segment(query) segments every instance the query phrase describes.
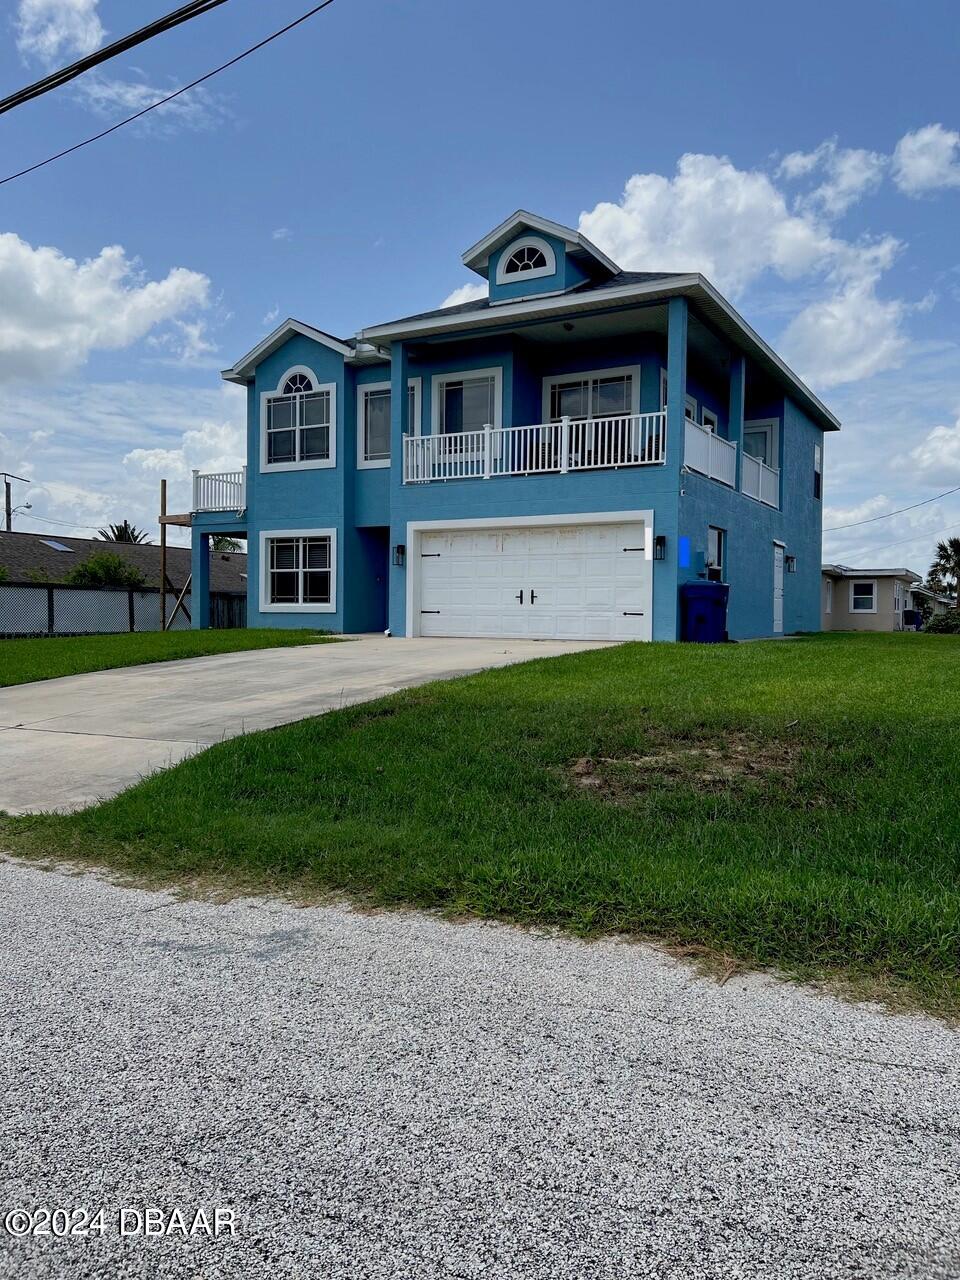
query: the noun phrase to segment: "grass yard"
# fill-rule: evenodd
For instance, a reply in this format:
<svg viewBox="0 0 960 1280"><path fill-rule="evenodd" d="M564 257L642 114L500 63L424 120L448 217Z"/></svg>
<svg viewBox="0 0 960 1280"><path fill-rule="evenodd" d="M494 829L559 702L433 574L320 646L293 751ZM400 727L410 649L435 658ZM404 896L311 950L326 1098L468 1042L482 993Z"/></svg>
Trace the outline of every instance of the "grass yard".
<svg viewBox="0 0 960 1280"><path fill-rule="evenodd" d="M0 687L107 669L238 651L306 644L335 638L307 630L268 629L180 631L74 637L0 640Z"/></svg>
<svg viewBox="0 0 960 1280"><path fill-rule="evenodd" d="M800 974L841 976L942 1011L960 1012L960 639L863 633L731 646L630 645L537 662L409 691L373 703L219 745L103 804L72 816L3 819L0 843L13 852L87 859L152 879L184 879L295 892L344 891L377 905L407 903L589 933L620 929Z"/></svg>

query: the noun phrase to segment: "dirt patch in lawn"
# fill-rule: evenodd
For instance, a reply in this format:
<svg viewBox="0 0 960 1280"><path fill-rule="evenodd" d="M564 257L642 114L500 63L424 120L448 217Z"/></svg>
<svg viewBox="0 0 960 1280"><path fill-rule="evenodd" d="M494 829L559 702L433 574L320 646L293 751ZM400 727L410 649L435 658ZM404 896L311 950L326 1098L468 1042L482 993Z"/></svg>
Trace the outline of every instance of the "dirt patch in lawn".
<svg viewBox="0 0 960 1280"><path fill-rule="evenodd" d="M582 757L569 766L569 778L578 789L594 793L615 803L625 803L640 794L669 785L683 785L704 792L714 792L751 783L780 783L793 780L798 766L801 750L799 743L744 733L731 733L721 738L697 739L667 737L651 740L648 751L637 755Z"/></svg>

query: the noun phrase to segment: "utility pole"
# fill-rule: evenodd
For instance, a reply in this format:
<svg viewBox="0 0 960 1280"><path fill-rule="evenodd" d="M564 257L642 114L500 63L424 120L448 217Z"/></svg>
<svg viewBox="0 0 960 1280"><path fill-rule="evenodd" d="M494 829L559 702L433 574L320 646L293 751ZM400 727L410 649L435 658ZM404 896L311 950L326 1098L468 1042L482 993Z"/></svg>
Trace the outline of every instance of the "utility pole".
<svg viewBox="0 0 960 1280"><path fill-rule="evenodd" d="M5 502L5 528L6 532L12 532L12 518L13 514L11 482L15 480L28 484L32 482L23 477L4 472L0 472L4 480Z"/></svg>
<svg viewBox="0 0 960 1280"><path fill-rule="evenodd" d="M166 569L167 527L166 523L167 509L167 480L163 477L160 482L160 595L161 611L160 615L161 631L166 631L167 627L166 606L166 586L167 574Z"/></svg>

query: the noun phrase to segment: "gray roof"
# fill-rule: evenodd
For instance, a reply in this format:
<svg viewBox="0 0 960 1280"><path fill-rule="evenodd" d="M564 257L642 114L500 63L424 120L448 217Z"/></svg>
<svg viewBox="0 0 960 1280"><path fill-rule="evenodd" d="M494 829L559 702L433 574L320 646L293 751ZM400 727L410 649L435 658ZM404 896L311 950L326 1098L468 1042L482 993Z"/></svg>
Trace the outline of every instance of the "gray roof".
<svg viewBox="0 0 960 1280"><path fill-rule="evenodd" d="M882 577L894 577L914 580L918 583L922 582L922 576L905 567L893 568L853 568L839 564L823 563L821 572L829 576L859 578Z"/></svg>
<svg viewBox="0 0 960 1280"><path fill-rule="evenodd" d="M113 553L140 570L149 586L159 586L160 547L156 544L129 544L62 536L58 533L43 534L0 531L0 565L7 569L7 581L29 581L37 579L55 584L64 582L69 571L93 554L106 551ZM247 554L214 552L211 559L211 590L225 592L246 592ZM180 591L191 571L191 552L189 547L167 547L167 574L175 589ZM65 552L50 543L66 547Z"/></svg>
<svg viewBox="0 0 960 1280"><path fill-rule="evenodd" d="M615 275L606 277L600 280L586 282L566 291L563 296L571 298L600 289L608 289L619 285L642 284L660 280L667 281L680 277L686 273L670 272L646 272L620 271ZM437 317L482 312L497 308L501 304L491 303L490 298L481 298L463 303L398 318L394 323L398 324Z"/></svg>

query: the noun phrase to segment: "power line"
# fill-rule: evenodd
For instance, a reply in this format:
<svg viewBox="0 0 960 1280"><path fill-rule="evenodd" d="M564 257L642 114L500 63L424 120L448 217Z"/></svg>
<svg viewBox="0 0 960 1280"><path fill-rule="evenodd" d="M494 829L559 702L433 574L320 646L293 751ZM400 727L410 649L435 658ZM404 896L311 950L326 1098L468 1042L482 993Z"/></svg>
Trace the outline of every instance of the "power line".
<svg viewBox="0 0 960 1280"><path fill-rule="evenodd" d="M333 3L333 0L324 0L309 11L218 67L161 99L108 128L43 160L0 180L0 186L30 174L48 165L104 138L220 74L305 22Z"/></svg>
<svg viewBox="0 0 960 1280"><path fill-rule="evenodd" d="M863 520L829 528L823 529L823 533L835 532L879 521L923 506L960 491L959 485L944 492L906 507Z"/></svg>
<svg viewBox="0 0 960 1280"><path fill-rule="evenodd" d="M937 531L919 534L913 537L893 541L871 549L867 554L872 554L879 551L883 551L891 547L928 539L938 539L943 535L950 532L955 529L960 528L960 524L953 524Z"/></svg>
<svg viewBox="0 0 960 1280"><path fill-rule="evenodd" d="M19 90L0 101L0 115L28 102L37 98L67 83L99 65L141 44L223 4L227 0L191 0L187 4L140 29L49 75L38 81Z"/></svg>
<svg viewBox="0 0 960 1280"><path fill-rule="evenodd" d="M93 529L99 531L99 526L90 526L48 518L37 515L31 511L29 519L60 526L88 530Z"/></svg>

